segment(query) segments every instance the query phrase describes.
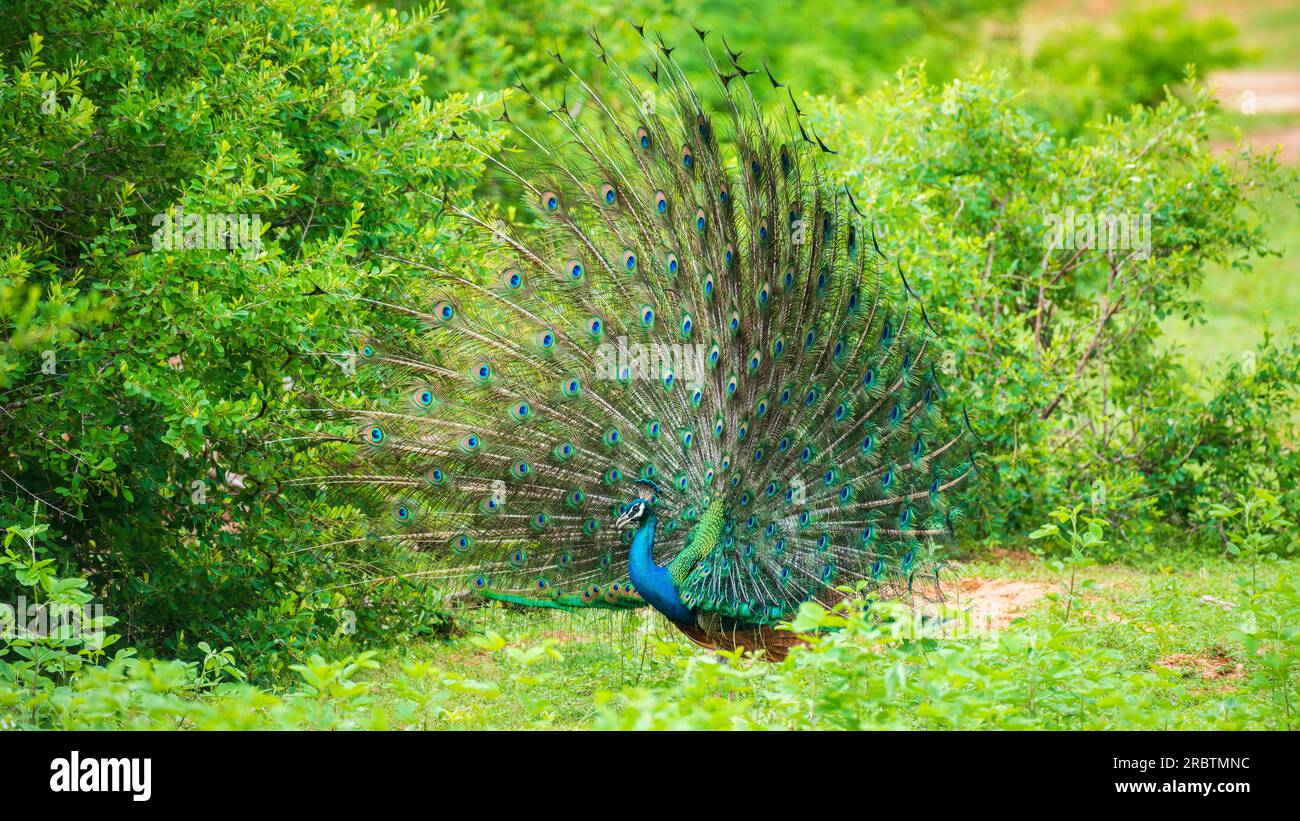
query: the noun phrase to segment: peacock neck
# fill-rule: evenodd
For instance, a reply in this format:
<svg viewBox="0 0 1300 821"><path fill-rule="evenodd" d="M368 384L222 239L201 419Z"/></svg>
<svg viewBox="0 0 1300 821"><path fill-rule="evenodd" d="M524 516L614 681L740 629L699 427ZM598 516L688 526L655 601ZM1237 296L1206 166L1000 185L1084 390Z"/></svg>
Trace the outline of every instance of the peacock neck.
<svg viewBox="0 0 1300 821"><path fill-rule="evenodd" d="M657 520L653 513L648 513L633 537L629 557L629 576L635 590L653 607L675 622L685 624L694 624L694 613L682 601L669 571L653 561L653 549Z"/></svg>

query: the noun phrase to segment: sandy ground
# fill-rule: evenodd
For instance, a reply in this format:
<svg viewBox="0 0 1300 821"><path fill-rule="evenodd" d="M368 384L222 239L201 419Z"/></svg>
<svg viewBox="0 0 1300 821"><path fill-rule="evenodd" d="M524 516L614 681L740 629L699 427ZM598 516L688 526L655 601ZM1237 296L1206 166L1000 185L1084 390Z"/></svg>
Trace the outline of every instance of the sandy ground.
<svg viewBox="0 0 1300 821"><path fill-rule="evenodd" d="M1029 610L1042 596L1051 591L1052 585L1044 582L1000 579L986 579L975 577L964 577L945 587L949 606L969 613L973 618L974 625L997 629L1005 628L1017 617Z"/></svg>
<svg viewBox="0 0 1300 821"><path fill-rule="evenodd" d="M1220 650L1215 650L1199 655L1180 653L1169 656L1157 662L1160 666L1180 672L1185 676L1196 676L1207 681L1219 681L1241 679L1244 675L1244 664L1233 660L1227 653Z"/></svg>

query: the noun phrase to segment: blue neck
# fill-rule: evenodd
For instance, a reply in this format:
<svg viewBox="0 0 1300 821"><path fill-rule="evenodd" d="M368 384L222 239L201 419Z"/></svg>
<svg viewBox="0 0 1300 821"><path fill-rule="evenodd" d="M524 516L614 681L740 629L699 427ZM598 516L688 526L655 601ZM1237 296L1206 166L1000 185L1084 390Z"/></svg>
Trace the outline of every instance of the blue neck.
<svg viewBox="0 0 1300 821"><path fill-rule="evenodd" d="M695 619L693 611L682 602L669 571L654 562L652 552L657 520L653 513L648 513L632 540L629 558L629 576L635 590L652 606L672 621L693 626Z"/></svg>

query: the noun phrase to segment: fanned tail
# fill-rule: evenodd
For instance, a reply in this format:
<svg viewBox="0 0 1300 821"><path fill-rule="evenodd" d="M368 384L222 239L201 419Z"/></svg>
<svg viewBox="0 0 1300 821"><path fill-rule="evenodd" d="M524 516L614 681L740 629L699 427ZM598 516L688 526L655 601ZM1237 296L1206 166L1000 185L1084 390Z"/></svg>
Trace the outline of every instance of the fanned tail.
<svg viewBox="0 0 1300 821"><path fill-rule="evenodd" d="M363 408L332 408L333 418L351 420L357 459L339 471L302 481L343 484L383 501L389 513L370 535L433 556L436 577L506 601L552 607L641 605L627 578L629 536L610 527L643 482L656 487L660 530L654 548L703 624L770 626L803 601L835 599L834 584L862 581L877 595L899 595L935 572L957 511L953 492L974 473L973 432L963 414L950 413L938 371L938 336L901 270L889 265L847 189L828 179L823 156L833 151L805 126L797 105L777 127L768 125L737 52L721 68L706 43L704 52L726 106L711 116L662 41L650 47L644 88L615 63L593 32L592 40L616 90L609 98L570 71L577 97L548 101L521 83L515 89L554 124L550 133L520 132L524 163L485 158L521 196L532 220L516 225L491 206L447 202L446 209L472 228L490 268L449 261L396 260L415 281L410 304L387 305L409 330L393 339L357 341L373 389Z"/></svg>

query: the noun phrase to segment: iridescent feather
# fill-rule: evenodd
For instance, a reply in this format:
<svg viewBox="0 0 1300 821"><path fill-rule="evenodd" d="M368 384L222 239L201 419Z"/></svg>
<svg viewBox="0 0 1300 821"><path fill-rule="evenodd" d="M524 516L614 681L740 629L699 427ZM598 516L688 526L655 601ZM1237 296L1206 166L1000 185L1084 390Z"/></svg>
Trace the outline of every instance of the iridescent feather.
<svg viewBox="0 0 1300 821"><path fill-rule="evenodd" d="M679 625L697 641L718 646L762 646L772 627L806 600L835 601L835 585L863 581L871 595L894 597L934 578L956 510L953 491L974 472L973 431L948 401L936 370L939 342L919 301L878 250L872 224L825 171L825 146L794 111L779 125L769 123L735 59L725 72L703 47L725 106L709 112L665 46L651 46L646 64L653 86L640 86L611 59L593 36L616 92L607 98L574 73L562 99L548 101L521 85L521 95L553 120L558 140L519 129L522 162L486 157L533 214L524 226L503 223L490 204L445 202L445 207L472 227L497 267L486 273L448 261L403 264L437 293L419 304L387 306L422 329L399 342L359 339L360 360L381 387L364 410L336 410L355 422L357 460L329 478L383 498L388 514L369 537L430 554L437 569L427 575L499 599L536 606L621 608L644 604L627 578L630 532L616 532L613 521L651 485L658 524L653 549L697 623Z"/></svg>

